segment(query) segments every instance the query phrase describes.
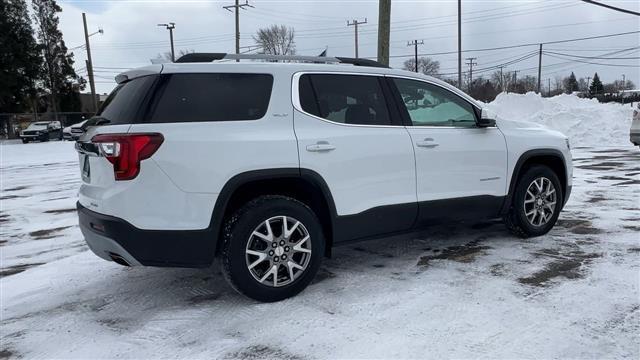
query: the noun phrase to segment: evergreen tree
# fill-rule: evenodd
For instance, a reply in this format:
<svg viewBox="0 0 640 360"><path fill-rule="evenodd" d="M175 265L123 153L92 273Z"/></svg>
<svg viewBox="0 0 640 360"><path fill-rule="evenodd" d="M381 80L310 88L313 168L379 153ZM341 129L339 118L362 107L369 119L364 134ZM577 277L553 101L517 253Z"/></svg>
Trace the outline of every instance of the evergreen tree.
<svg viewBox="0 0 640 360"><path fill-rule="evenodd" d="M36 101L36 81L39 76L41 61L29 18L26 0L1 0L0 6L0 112L19 112L28 111Z"/></svg>
<svg viewBox="0 0 640 360"><path fill-rule="evenodd" d="M594 95L603 93L604 89L604 88L603 84L599 78L597 71L594 75L592 82L589 88L589 90L590 94Z"/></svg>
<svg viewBox="0 0 640 360"><path fill-rule="evenodd" d="M579 85L575 75L572 71L570 75L570 76L564 80L564 84L565 92L567 93L571 93L575 91L578 91Z"/></svg>
<svg viewBox="0 0 640 360"><path fill-rule="evenodd" d="M34 19L37 30L37 36L44 60L42 81L44 88L50 92L51 98L50 104L53 111L80 111L79 91L84 88L85 82L77 76L73 68L73 53L68 52L61 32L58 28L59 19L57 13L63 11L54 0L31 0L34 12Z"/></svg>

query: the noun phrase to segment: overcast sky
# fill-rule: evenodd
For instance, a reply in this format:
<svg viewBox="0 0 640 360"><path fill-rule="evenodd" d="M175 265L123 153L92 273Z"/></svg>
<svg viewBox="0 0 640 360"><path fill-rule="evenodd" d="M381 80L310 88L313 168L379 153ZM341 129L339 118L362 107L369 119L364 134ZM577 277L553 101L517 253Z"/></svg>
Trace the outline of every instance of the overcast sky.
<svg viewBox="0 0 640 360"><path fill-rule="evenodd" d="M176 22L174 33L176 52L181 49L202 52L234 52L234 16L222 6L233 4L233 0L224 1L98 0L58 0L61 7L60 24L67 46L71 48L84 44L81 12L87 13L90 32L104 29L104 34L90 37L98 92L108 92L116 85L112 78L120 71L150 64L150 59L170 50L168 30L157 26L158 23ZM579 38L640 30L640 17L613 11L576 0L548 1L478 1L463 0L463 50L469 50ZM274 24L283 24L294 28L298 55L317 55L327 47L329 56L354 56L354 26L347 27L347 20L368 21L360 27L360 57L376 57L378 1L354 1L254 0L248 2L255 7L241 11L241 47L254 44L252 37L258 28ZM408 40L425 40L419 48L419 53L430 54L457 50L457 1L410 1L392 0L391 27L391 65L398 68L414 50L406 45ZM579 58L583 63L544 55L542 81L559 75L566 76L573 70L578 77L592 77L596 71L605 83L621 78L623 74L640 88L640 36L633 34L619 37L546 45L544 50L587 57L622 57L616 60ZM487 68L517 59L537 50L537 46L489 51L465 52L463 57L476 57L477 69ZM441 63L441 72L456 78L457 54L430 55ZM537 56L508 66L504 70L521 70L518 76L537 75ZM86 76L84 47L73 50L79 74ZM605 0L608 4L640 12L640 1L617 1ZM493 71L480 72L476 75L489 75ZM586 62L614 65L610 67Z"/></svg>

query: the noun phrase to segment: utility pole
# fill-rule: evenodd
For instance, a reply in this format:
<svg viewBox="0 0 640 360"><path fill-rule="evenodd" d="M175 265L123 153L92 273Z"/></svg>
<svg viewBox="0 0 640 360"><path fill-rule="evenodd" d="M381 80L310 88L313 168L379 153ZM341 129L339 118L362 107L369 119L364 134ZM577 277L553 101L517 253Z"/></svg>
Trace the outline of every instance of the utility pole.
<svg viewBox="0 0 640 360"><path fill-rule="evenodd" d="M623 81L622 84L622 90L626 90L626 75L624 74L622 74Z"/></svg>
<svg viewBox="0 0 640 360"><path fill-rule="evenodd" d="M548 78L547 78L548 86L548 97L551 97L551 94L550 81L552 79Z"/></svg>
<svg viewBox="0 0 640 360"><path fill-rule="evenodd" d="M541 43L539 46L539 59L538 74L538 78L537 91L540 95L541 93L541 78L542 60L542 48L543 44Z"/></svg>
<svg viewBox="0 0 640 360"><path fill-rule="evenodd" d="M384 65L389 65L390 20L391 4L391 0L379 0L379 9L378 32L378 62Z"/></svg>
<svg viewBox="0 0 640 360"><path fill-rule="evenodd" d="M421 39L419 43L418 40L415 40L411 42L408 42L407 46L414 46L414 52L415 58L414 56L415 64L415 72L417 73L419 72L418 65L418 45L422 45L425 43Z"/></svg>
<svg viewBox="0 0 640 360"><path fill-rule="evenodd" d="M473 66L477 65L477 64L474 60L478 59L476 58L466 58L467 62L466 64L469 66L469 82L468 91L471 92L472 86L472 82Z"/></svg>
<svg viewBox="0 0 640 360"><path fill-rule="evenodd" d="M86 14L82 12L83 23L84 27L85 43L87 54L87 59L86 64L89 80L92 100L92 104L94 112L97 112L98 108L96 96L94 76L93 71L93 67L91 54L89 37L97 33L103 34L102 29L95 33L89 35L88 30L86 18Z"/></svg>
<svg viewBox="0 0 640 360"><path fill-rule="evenodd" d="M587 93L590 94L590 83L591 77L587 77Z"/></svg>
<svg viewBox="0 0 640 360"><path fill-rule="evenodd" d="M521 71L519 70L514 70L513 73L513 83L512 87L515 86L517 86L517 73Z"/></svg>
<svg viewBox="0 0 640 360"><path fill-rule="evenodd" d="M367 19L366 17L364 21L360 22L357 20L352 20L352 22L347 21L347 26L355 26L355 58L357 58L359 57L358 52L358 25L367 23Z"/></svg>
<svg viewBox="0 0 640 360"><path fill-rule="evenodd" d="M498 68L500 68L500 89L502 93L504 91L503 78L503 67L502 65Z"/></svg>
<svg viewBox="0 0 640 360"><path fill-rule="evenodd" d="M164 26L168 31L169 29L170 36L171 56L171 62L175 62L174 42L173 39L173 29L175 29L175 23L171 22L169 23L158 24L157 26Z"/></svg>
<svg viewBox="0 0 640 360"><path fill-rule="evenodd" d="M248 7L254 8L252 5L248 4L248 0L245 0L245 4L239 4L239 0L235 0L235 4L233 5L223 6L224 9L231 12L235 12L235 53L240 55L240 32L239 17L239 13L240 9L244 9ZM239 62L239 59L236 59L236 62ZM235 10L231 10L232 7Z"/></svg>
<svg viewBox="0 0 640 360"><path fill-rule="evenodd" d="M458 0L458 88L462 89L462 50L461 29L461 0Z"/></svg>

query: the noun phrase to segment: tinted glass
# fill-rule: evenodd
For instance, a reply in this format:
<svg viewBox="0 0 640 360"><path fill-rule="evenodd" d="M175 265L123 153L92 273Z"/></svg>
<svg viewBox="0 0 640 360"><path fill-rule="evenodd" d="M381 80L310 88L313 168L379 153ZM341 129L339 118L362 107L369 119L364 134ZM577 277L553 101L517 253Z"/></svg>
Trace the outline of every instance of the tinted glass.
<svg viewBox="0 0 640 360"><path fill-rule="evenodd" d="M302 109L306 112L328 120L340 123L368 125L391 125L389 114L378 77L371 76L351 75L317 74L306 74L300 78L300 96Z"/></svg>
<svg viewBox="0 0 640 360"><path fill-rule="evenodd" d="M177 74L167 75L161 86L158 97L154 100L155 108L150 119L151 122L194 122L217 121L252 120L261 119L266 113L270 99L273 81L273 76L264 74L198 73L200 74Z"/></svg>
<svg viewBox="0 0 640 360"><path fill-rule="evenodd" d="M129 124L142 122L142 114L141 110L145 97L156 79L157 75L140 77L119 85L114 89L105 101L98 113L96 115L107 120L109 125L118 124Z"/></svg>
<svg viewBox="0 0 640 360"><path fill-rule="evenodd" d="M414 126L447 126L474 127L476 123L475 113L472 105L455 94L441 87L427 83L419 81L404 79L393 79L396 85L409 114L409 116Z"/></svg>

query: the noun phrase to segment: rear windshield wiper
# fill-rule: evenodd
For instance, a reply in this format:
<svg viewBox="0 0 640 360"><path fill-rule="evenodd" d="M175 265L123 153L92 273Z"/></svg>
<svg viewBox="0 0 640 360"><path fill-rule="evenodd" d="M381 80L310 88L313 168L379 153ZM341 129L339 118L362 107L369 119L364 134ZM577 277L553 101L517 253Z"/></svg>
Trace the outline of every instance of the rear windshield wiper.
<svg viewBox="0 0 640 360"><path fill-rule="evenodd" d="M98 126L107 124L111 122L112 121L108 119L100 116L95 116L88 120L83 127L83 129L85 129L90 126Z"/></svg>

